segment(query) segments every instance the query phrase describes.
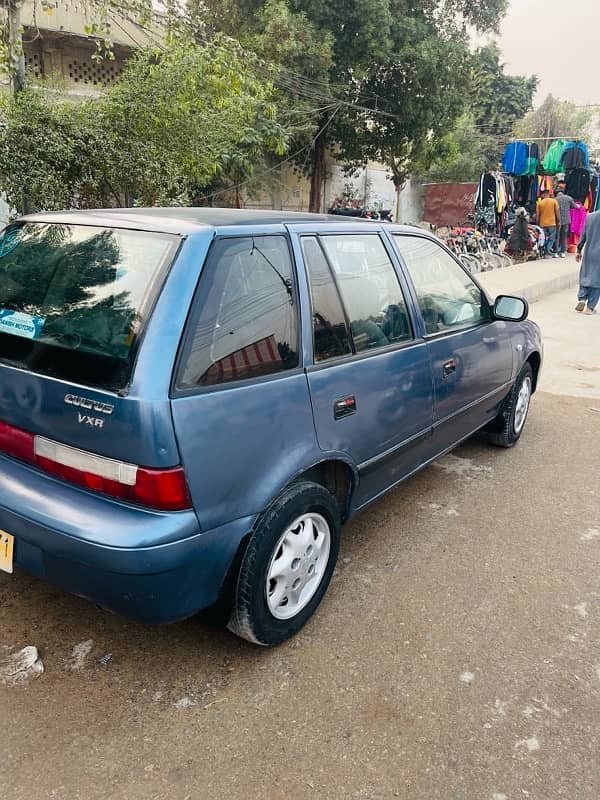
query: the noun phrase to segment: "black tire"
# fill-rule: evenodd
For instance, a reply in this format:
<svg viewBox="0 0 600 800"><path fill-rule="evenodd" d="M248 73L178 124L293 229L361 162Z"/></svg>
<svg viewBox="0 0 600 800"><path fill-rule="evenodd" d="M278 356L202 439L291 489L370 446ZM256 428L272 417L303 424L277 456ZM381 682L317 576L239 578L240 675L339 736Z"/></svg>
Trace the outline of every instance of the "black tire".
<svg viewBox="0 0 600 800"><path fill-rule="evenodd" d="M302 480L289 486L264 514L257 524L246 549L240 569L233 600L232 611L227 627L235 634L253 643L268 646L283 642L299 631L317 609L328 587L337 559L340 537L340 511L334 497L322 485ZM290 618L281 620L272 614L267 601L267 574L277 546L282 536L297 518L310 513L319 514L327 522L330 537L328 558L320 582L306 605Z"/></svg>
<svg viewBox="0 0 600 800"><path fill-rule="evenodd" d="M529 401L533 392L533 373L531 365L526 363L514 384L501 412L491 425L488 434L489 441L496 446L507 448L513 447L521 437L526 422L529 406L527 406L524 419L517 424L516 416L518 401L521 390L526 382L529 387Z"/></svg>

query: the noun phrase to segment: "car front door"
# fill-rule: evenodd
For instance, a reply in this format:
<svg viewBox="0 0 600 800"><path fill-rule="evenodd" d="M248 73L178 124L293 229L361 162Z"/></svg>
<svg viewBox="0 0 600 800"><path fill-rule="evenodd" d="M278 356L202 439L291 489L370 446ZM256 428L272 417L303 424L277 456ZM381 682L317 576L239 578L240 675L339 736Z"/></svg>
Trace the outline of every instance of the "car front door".
<svg viewBox="0 0 600 800"><path fill-rule="evenodd" d="M310 288L313 335L313 363L307 370L317 436L320 448L328 454L343 454L358 467L360 478L354 504L358 508L419 467L423 462L432 425L433 395L431 370L426 342L415 335L401 284L380 234L375 233L309 235L300 237L300 247Z"/></svg>
<svg viewBox="0 0 600 800"><path fill-rule="evenodd" d="M483 426L497 415L499 406L509 390L513 377L513 355L507 322L494 320L484 293L467 272L437 241L423 236L395 233L393 237L413 284L416 300L421 312L423 331L430 351L434 385L434 432L432 443L435 453L442 452Z"/></svg>

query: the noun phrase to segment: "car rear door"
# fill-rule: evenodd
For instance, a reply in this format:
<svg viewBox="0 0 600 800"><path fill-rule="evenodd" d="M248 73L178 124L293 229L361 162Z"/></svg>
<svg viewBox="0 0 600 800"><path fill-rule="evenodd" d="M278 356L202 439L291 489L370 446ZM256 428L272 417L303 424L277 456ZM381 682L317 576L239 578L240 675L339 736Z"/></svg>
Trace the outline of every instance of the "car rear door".
<svg viewBox="0 0 600 800"><path fill-rule="evenodd" d="M486 296L468 273L439 242L431 238L414 234L396 233L393 238L405 264L421 314L420 321L430 354L435 394L433 447L436 453L441 452L477 430L496 416L500 404L509 390L513 377L513 355L507 322L493 320Z"/></svg>
<svg viewBox="0 0 600 800"><path fill-rule="evenodd" d="M392 262L390 253L378 231L366 233L333 233L324 229L318 234L300 235L297 241L308 279L311 300L312 338L312 362L307 371L318 443L327 454L342 454L358 466L360 478L354 506L359 507L419 467L427 450L425 442L431 435L433 394L431 369L427 347L423 339L416 336L402 284Z"/></svg>
<svg viewBox="0 0 600 800"><path fill-rule="evenodd" d="M178 443L193 502L204 529L260 513L297 472L318 461L318 451L300 345L298 295L288 235L282 225L263 229L235 228L215 238L202 272L192 307L179 359L171 405Z"/></svg>

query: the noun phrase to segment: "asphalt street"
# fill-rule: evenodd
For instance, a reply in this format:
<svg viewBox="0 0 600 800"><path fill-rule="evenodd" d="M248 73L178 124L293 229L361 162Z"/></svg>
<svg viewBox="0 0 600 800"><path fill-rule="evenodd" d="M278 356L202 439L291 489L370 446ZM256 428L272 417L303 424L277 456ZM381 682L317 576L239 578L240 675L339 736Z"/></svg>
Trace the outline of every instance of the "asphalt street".
<svg viewBox="0 0 600 800"><path fill-rule="evenodd" d="M600 496L598 447L600 440L600 317L575 316L572 290L532 306L532 317L542 324L547 341L546 370L520 445L508 451L494 449L480 441L471 441L386 496L346 526L336 575L318 614L293 641L272 650L259 649L195 620L169 627L149 628L108 614L20 572L0 575L0 648L38 647L45 671L22 686L0 686L0 796L17 800L254 800L313 799L352 800L398 798L409 800L597 800L600 795Z"/></svg>

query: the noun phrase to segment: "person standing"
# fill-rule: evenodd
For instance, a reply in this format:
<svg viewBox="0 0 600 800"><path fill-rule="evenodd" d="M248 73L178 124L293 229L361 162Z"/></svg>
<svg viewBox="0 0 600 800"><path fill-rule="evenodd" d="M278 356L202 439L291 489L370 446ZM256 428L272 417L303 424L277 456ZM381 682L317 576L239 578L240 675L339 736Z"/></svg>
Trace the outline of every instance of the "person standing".
<svg viewBox="0 0 600 800"><path fill-rule="evenodd" d="M570 231L570 209L577 207L574 199L567 194L563 189L558 189L556 197L559 207L559 224L557 236L557 244L555 257L566 258L568 236Z"/></svg>
<svg viewBox="0 0 600 800"><path fill-rule="evenodd" d="M578 302L575 310L587 314L596 314L596 307L600 299L600 211L588 215L582 236L577 246L577 263L581 262L579 281Z"/></svg>
<svg viewBox="0 0 600 800"><path fill-rule="evenodd" d="M557 230L560 225L560 211L558 203L555 198L550 197L549 190L544 190L541 195L541 199L538 201L536 209L539 226L543 228L546 238L545 251L544 253L545 257L552 252L556 240Z"/></svg>

